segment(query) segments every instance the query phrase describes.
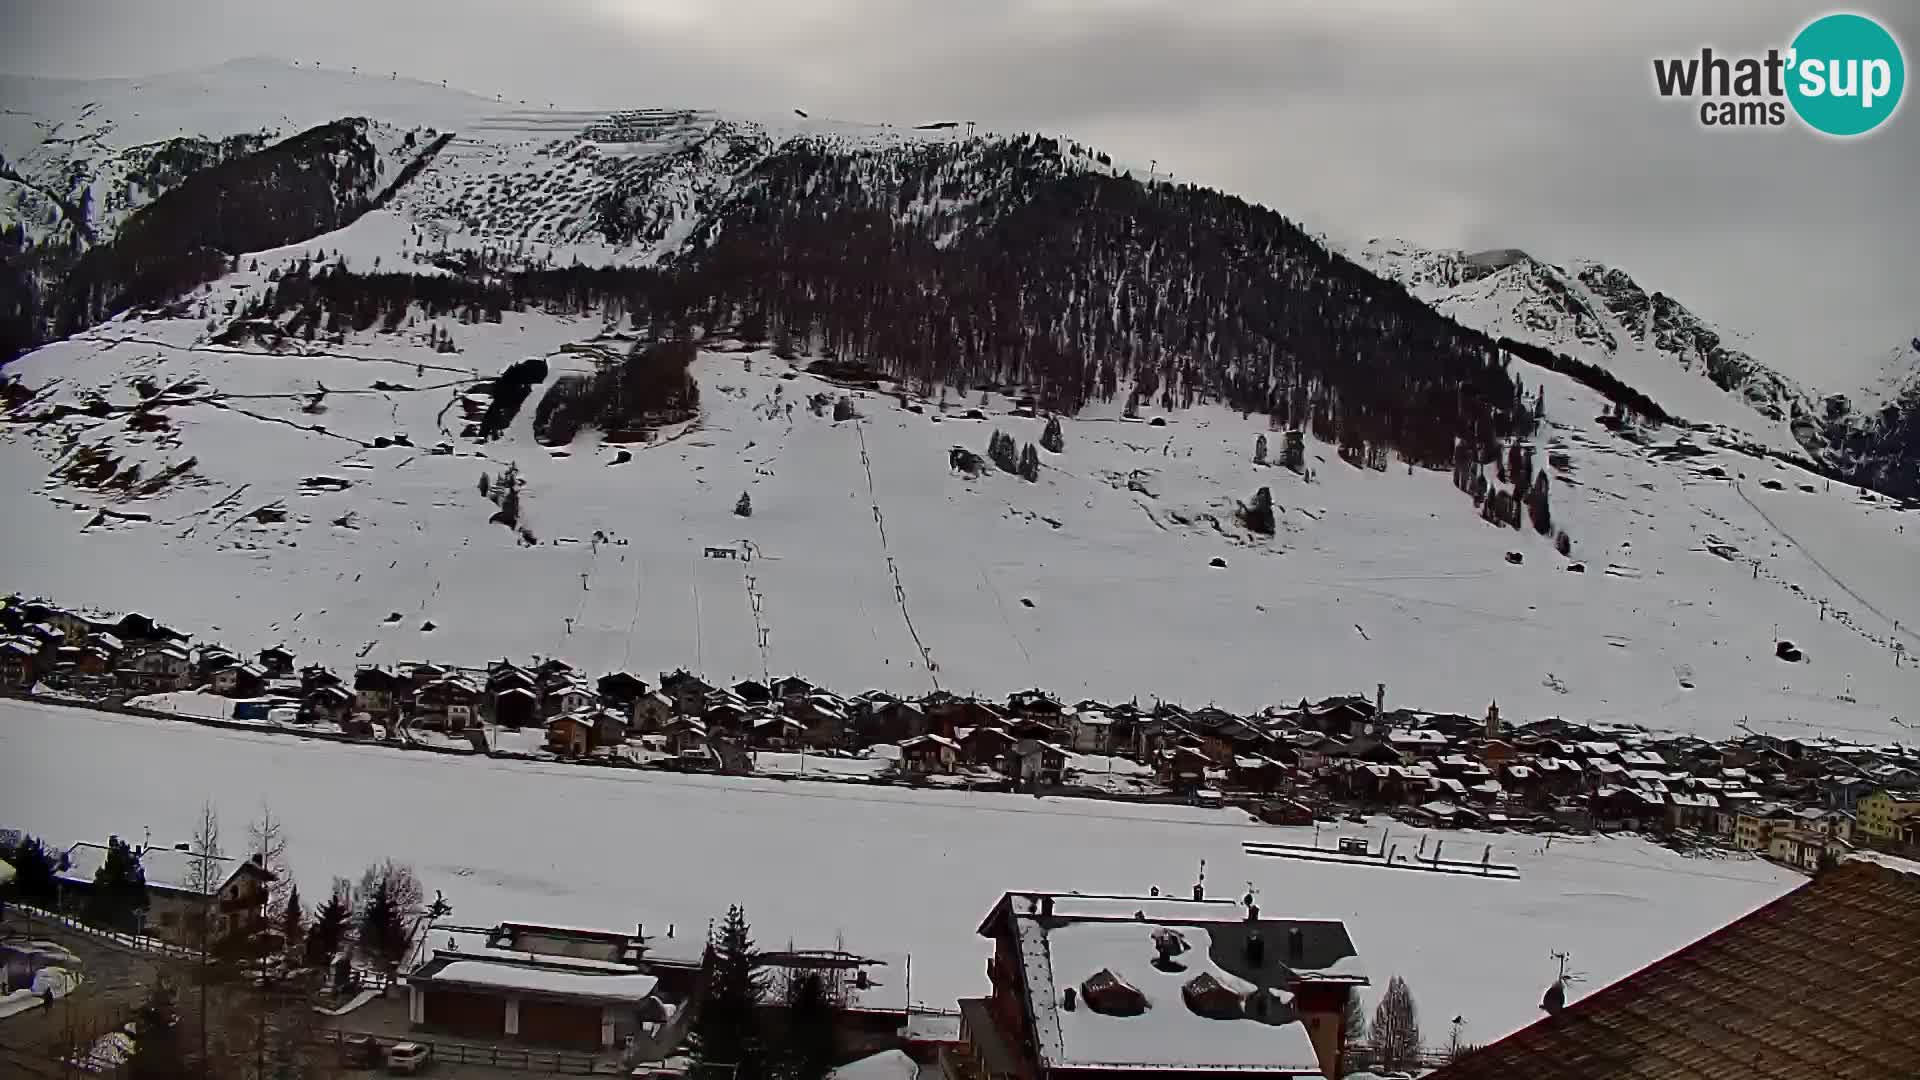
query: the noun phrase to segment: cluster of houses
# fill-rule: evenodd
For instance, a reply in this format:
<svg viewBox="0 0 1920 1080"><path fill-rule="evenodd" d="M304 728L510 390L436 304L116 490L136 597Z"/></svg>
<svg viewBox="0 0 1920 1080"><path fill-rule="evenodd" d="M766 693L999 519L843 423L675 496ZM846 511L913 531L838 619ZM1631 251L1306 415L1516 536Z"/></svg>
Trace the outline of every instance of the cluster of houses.
<svg viewBox="0 0 1920 1080"><path fill-rule="evenodd" d="M1118 761L1171 798L1240 802L1276 824L1304 824L1339 807L1389 812L1428 826L1600 828L1664 833L1682 841L1742 848L1809 871L1859 846L1920 851L1920 750L1831 739L1752 736L1722 742L1551 718L1510 726L1492 704L1483 717L1386 708L1384 684L1371 697L1343 696L1240 715L1221 708L1062 699L1036 687L998 701L941 691L910 698L875 689L844 697L799 675L717 685L683 669L650 680L628 671L590 677L560 658L466 669L419 663L338 673L318 664L301 667L277 645L245 658L219 645L199 644L138 614L105 619L13 597L0 607L0 684L21 690L40 682L124 697L200 688L235 699L235 716L332 726L354 735L408 738L432 731L484 748L507 732L543 732L536 747L565 759L626 754L637 745L674 767L748 771L757 752L884 753L894 758L891 778L917 783L993 781L1022 790L1069 789Z"/></svg>

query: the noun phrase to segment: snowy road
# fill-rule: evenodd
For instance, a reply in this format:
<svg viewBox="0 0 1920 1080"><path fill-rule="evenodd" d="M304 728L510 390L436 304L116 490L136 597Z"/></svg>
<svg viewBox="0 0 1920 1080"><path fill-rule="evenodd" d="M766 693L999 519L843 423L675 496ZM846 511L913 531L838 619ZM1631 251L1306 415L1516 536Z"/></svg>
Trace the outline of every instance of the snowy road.
<svg viewBox="0 0 1920 1080"><path fill-rule="evenodd" d="M912 952L914 1000L945 1004L984 989L985 944L973 930L1003 889L1021 888L1118 892L1189 889L1204 858L1210 893L1239 896L1251 882L1267 912L1346 918L1377 985L1401 973L1433 1016L1466 1015L1469 1037L1483 1042L1531 1021L1558 949L1571 951L1589 992L1775 897L1798 879L1758 861L1693 861L1631 839L1556 844L1545 855L1538 837L1447 835L1448 855L1475 859L1491 841L1494 859L1519 865L1521 882L1466 880L1246 858L1242 841L1312 842L1312 830L1254 826L1236 813L1175 807L620 772L536 763L459 759L118 716L8 700L0 702L0 824L72 842L114 833L168 843L186 839L201 798L214 799L235 841L265 800L290 826L293 864L308 897L383 856L410 860L468 924L510 918L612 928L637 924L697 934L732 902L744 903L763 944L829 945L843 934L847 947L894 959ZM1420 842L1395 826L1397 843ZM906 990L895 967L889 989Z"/></svg>

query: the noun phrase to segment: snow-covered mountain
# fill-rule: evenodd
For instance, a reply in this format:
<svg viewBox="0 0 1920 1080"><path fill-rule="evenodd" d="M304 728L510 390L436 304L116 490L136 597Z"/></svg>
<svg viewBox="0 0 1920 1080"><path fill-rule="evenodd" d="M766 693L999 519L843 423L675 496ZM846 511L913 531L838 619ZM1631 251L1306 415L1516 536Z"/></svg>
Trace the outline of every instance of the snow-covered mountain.
<svg viewBox="0 0 1920 1080"><path fill-rule="evenodd" d="M1724 734L1739 724L1897 738L1920 668L1896 661L1920 619L1910 513L1785 463L1796 389L1748 368L1737 399L1712 378L1737 366L1699 322L1600 273L1565 275L1516 254L1451 261L1412 251L1366 258L1438 308L1444 319L1271 212L1216 193L1142 185L1100 154L1053 140L669 111L570 113L488 101L417 83L247 62L156 82L13 87L44 115L0 128L0 150L45 203L14 199L12 269L46 285L33 312L91 325L8 365L0 469L9 545L0 587L166 618L237 645L282 638L307 657L342 663L559 654L594 668L697 667L716 677L798 669L838 687L1018 689L1255 706L1388 683L1395 699L1432 708L1620 720ZM996 432L1037 443L1047 411L1061 414L1065 447L1036 453L1034 479L973 463ZM1620 384L1517 362L1482 332L1545 343L1612 372ZM1729 436L1635 422L1641 398ZM124 206L62 233L56 200L105 206ZM170 171L127 165L170 154L202 162ZM1261 490L1272 498L1272 534L1254 528ZM1806 662L1776 660L1776 640L1794 641ZM502 473L517 507L503 528Z"/></svg>
<svg viewBox="0 0 1920 1080"><path fill-rule="evenodd" d="M1413 294L1461 323L1600 365L1689 421L1717 425L1771 445L1806 453L1825 466L1887 490L1910 493L1920 489L1920 441L1920 339L1889 351L1862 386L1805 387L1754 357L1752 343L1701 318L1664 292L1648 292L1624 270L1589 261L1556 266L1516 249L1470 252L1429 248L1396 238L1369 241L1353 254L1367 267L1406 286Z"/></svg>

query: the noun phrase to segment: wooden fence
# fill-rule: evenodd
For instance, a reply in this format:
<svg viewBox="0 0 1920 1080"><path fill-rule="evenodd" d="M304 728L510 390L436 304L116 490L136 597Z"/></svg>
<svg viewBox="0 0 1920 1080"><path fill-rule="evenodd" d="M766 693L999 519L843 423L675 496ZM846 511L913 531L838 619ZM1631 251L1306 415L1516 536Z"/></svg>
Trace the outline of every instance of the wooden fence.
<svg viewBox="0 0 1920 1080"><path fill-rule="evenodd" d="M192 949L154 937L130 934L92 925L74 917L17 902L9 902L6 907L29 921L60 927L121 948L167 956L178 959L199 959L199 954Z"/></svg>

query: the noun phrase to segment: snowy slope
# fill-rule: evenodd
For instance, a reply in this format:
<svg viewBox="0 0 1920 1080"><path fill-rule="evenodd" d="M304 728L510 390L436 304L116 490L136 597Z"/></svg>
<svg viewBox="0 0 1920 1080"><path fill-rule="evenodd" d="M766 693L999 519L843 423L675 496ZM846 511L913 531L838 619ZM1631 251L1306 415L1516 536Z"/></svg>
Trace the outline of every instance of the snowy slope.
<svg viewBox="0 0 1920 1080"><path fill-rule="evenodd" d="M547 357L556 375L625 349L597 320L509 312L500 325L441 322L460 351L433 352L426 323L295 356L205 346L206 319L304 251L287 248L209 290L185 319L116 322L25 357L10 370L41 393L0 430L0 496L14 517L0 587L166 617L236 646L283 638L305 657L341 664L431 657L462 662L554 652L592 669L694 667L718 678L799 670L843 690L950 688L1000 694L1037 683L1077 696L1162 698L1245 709L1385 683L1399 702L1478 714L1492 698L1517 719L1550 713L1723 734L1742 724L1892 738L1920 694L1920 667L1893 663L1920 618L1915 517L1779 465L1703 444L1679 458L1669 430L1644 447L1593 422L1605 404L1587 389L1550 375L1540 459L1564 451L1568 467L1553 470L1553 514L1588 572L1572 574L1544 537L1486 525L1444 474L1357 470L1309 439L1315 483L1250 461L1263 422L1205 407L1173 414L1164 428L1093 412L1064 422L1067 443L1034 484L997 472L972 480L949 469L950 446L982 451L994 428L1033 441L1041 425L996 397L984 423L960 418L976 397L911 413L886 394L858 397L859 423L812 415L804 398L833 388L764 354L707 353L695 366L705 415L649 445L608 446L591 431L560 451L533 441L531 401L501 442L461 441L455 395L525 356ZM495 524L477 483L517 465L532 548ZM402 224L376 213L317 245L358 259ZM1256 539L1235 524L1234 507L1264 484L1273 490L1280 534ZM750 544L752 562L703 558L704 547ZM1773 659L1775 633L1807 651L1804 665ZM764 658L748 600L748 578L763 595ZM97 396L113 404L105 418L79 411ZM752 518L731 513L742 491L752 494ZM906 617L940 669L923 665ZM322 385L321 413L302 409Z"/></svg>
<svg viewBox="0 0 1920 1080"><path fill-rule="evenodd" d="M401 752L0 701L0 757L20 765L0 790L0 822L65 841L150 832L159 844L188 836L203 797L215 802L230 836L267 804L286 826L291 864L307 896L385 856L414 863L428 890L441 890L464 926L514 919L613 929L643 923L649 933L699 934L732 903L744 904L758 942L846 948L889 960L877 999L896 1007L908 999L903 960L911 953L913 1001L952 1008L957 997L984 994L988 944L973 931L1005 889L1044 889L1131 894L1187 890L1204 859L1209 890L1238 898L1250 885L1269 914L1345 919L1377 996L1394 973L1408 979L1426 1015L1466 1017L1465 1037L1487 1042L1538 1018L1538 998L1555 971L1550 951L1570 951L1584 995L1773 899L1803 879L1757 859L1687 859L1632 838L1544 841L1529 835L1445 834L1445 852L1518 864L1518 883L1246 857L1243 841L1313 842L1314 830L1258 826L1237 813L1178 807L624 772ZM1416 850L1424 835L1380 818L1362 833ZM559 816L571 823L567 844L556 846L545 824Z"/></svg>

